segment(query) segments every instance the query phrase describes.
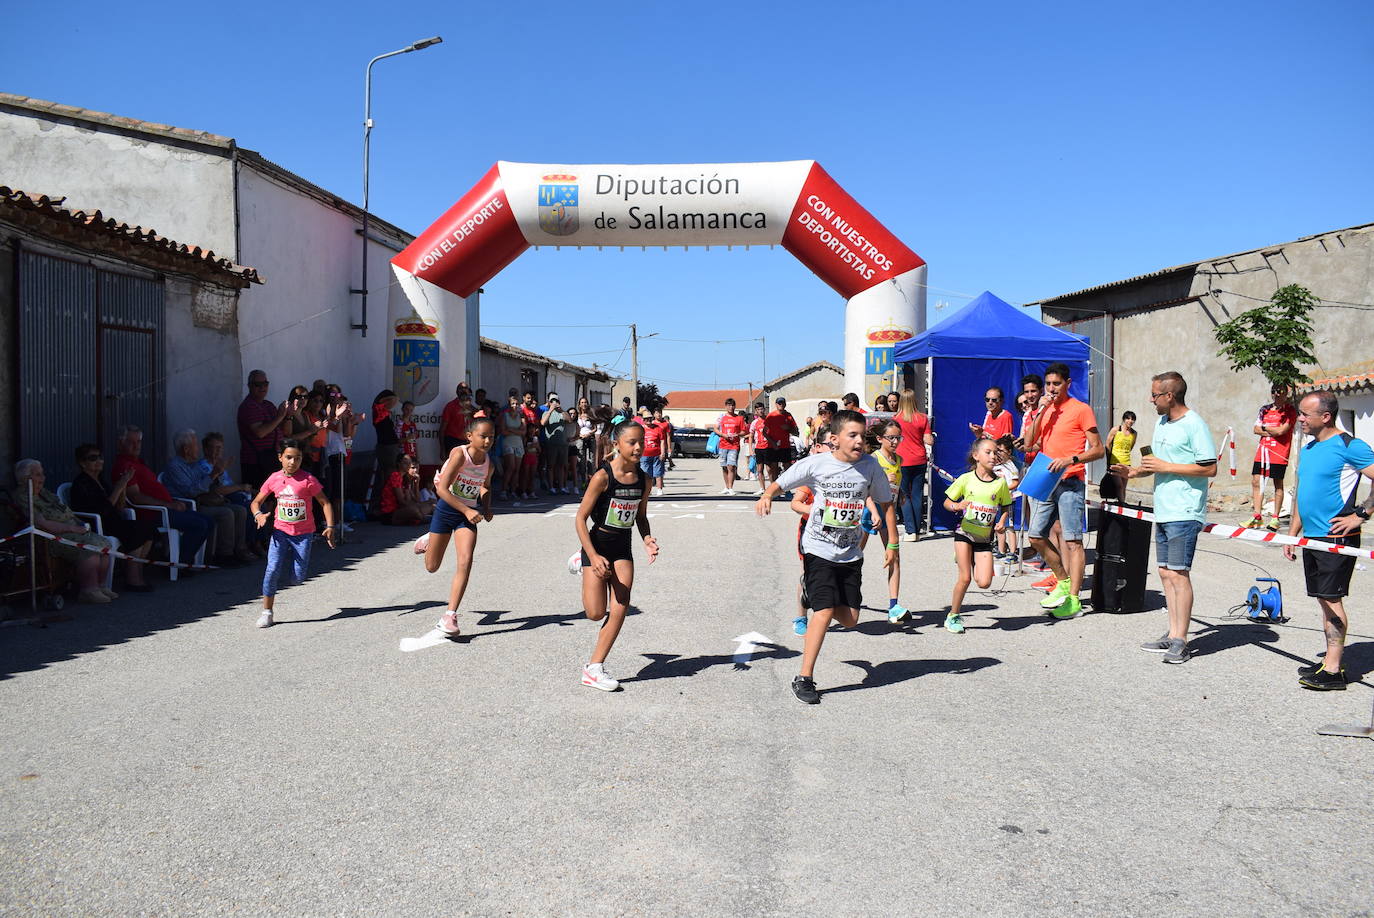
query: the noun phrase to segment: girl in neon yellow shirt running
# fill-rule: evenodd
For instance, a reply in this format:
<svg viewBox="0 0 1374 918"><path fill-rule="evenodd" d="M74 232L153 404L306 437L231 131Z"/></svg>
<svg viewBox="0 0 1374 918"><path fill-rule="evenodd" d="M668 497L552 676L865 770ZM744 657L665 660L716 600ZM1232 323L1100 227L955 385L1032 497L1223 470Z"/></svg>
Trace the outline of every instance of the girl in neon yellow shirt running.
<svg viewBox="0 0 1374 918"><path fill-rule="evenodd" d="M992 534L1004 532L1012 503L1006 480L996 474L996 445L994 440L984 437L975 440L969 456L970 471L957 478L946 491L945 510L963 515L954 537L955 554L958 567L958 577L953 589L951 608L944 624L948 631L958 634L965 630L961 612L962 603L971 579L981 590L990 587L993 576Z"/></svg>

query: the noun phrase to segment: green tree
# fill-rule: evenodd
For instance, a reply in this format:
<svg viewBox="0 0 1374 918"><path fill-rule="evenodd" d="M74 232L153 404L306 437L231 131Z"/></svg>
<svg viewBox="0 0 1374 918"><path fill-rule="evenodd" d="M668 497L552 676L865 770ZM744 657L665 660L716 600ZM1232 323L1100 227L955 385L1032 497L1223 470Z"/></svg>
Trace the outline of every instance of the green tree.
<svg viewBox="0 0 1374 918"><path fill-rule="evenodd" d="M659 393L657 385L653 383L640 383L637 392L638 400L636 406L648 406L652 411L667 405L667 400Z"/></svg>
<svg viewBox="0 0 1374 918"><path fill-rule="evenodd" d="M1299 367L1316 363L1311 335L1312 325L1309 313L1320 301L1305 286L1290 284L1276 291L1267 305L1262 305L1241 314L1216 328L1215 337L1220 346L1218 355L1229 360L1233 372L1254 368L1259 370L1272 385L1290 387L1311 380Z"/></svg>

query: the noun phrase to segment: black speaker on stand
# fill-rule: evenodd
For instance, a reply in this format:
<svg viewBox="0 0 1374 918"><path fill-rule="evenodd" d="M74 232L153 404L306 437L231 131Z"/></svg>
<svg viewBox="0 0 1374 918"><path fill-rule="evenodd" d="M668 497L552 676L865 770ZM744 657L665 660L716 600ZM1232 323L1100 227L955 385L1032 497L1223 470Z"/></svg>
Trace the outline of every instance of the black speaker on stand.
<svg viewBox="0 0 1374 918"><path fill-rule="evenodd" d="M1135 612L1143 610L1152 534L1152 523L1101 510L1097 512L1097 543L1090 599L1094 612ZM1102 481L1100 488L1103 499L1130 509L1147 509L1119 502L1120 488L1117 478L1109 473Z"/></svg>

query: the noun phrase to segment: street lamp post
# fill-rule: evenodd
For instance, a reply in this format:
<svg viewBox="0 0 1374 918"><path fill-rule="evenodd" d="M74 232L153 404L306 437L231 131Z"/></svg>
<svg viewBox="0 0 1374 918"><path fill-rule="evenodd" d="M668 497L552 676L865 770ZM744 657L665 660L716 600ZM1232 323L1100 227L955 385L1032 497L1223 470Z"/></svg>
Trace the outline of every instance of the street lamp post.
<svg viewBox="0 0 1374 918"><path fill-rule="evenodd" d="M438 35L412 43L404 48L376 56L368 62L365 74L365 109L363 151L363 173L362 236L363 255L361 279L361 289L353 292L361 294L361 323L352 324L351 328L360 330L362 337L366 337L368 326L368 258L369 194L370 138L373 122L371 115L371 77L373 65L383 59L420 50L440 43L444 40Z"/></svg>

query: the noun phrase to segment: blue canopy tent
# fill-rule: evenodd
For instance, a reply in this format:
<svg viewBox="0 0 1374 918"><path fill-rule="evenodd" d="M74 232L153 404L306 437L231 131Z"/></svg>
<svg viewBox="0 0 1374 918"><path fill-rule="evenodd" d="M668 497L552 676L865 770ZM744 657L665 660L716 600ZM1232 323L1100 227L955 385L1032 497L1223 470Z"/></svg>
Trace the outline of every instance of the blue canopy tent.
<svg viewBox="0 0 1374 918"><path fill-rule="evenodd" d="M967 425L981 423L985 415L984 392L995 385L1006 393L1006 408L1014 413L1018 432L1021 420L1014 404L1022 376L1032 373L1043 375L1046 365L1058 361L1068 365L1071 373L1070 394L1086 403L1089 399L1089 349L1085 338L1048 326L986 291L959 312L921 334L894 347L894 362L898 364L929 360L932 426L937 435L933 458L934 464L956 476L967 470L966 458L973 436ZM951 529L956 521L941 505L947 484L931 468L929 477L934 498L928 515L934 528Z"/></svg>

